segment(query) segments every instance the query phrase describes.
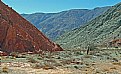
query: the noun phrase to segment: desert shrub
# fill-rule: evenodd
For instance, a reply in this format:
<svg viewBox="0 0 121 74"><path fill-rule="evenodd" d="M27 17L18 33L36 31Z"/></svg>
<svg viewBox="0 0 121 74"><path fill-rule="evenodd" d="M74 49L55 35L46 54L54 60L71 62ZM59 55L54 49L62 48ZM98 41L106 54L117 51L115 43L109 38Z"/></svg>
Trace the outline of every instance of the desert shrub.
<svg viewBox="0 0 121 74"><path fill-rule="evenodd" d="M28 62L35 63L39 62L38 61L32 58L27 58Z"/></svg>
<svg viewBox="0 0 121 74"><path fill-rule="evenodd" d="M78 69L77 65L76 67L75 65L74 68Z"/></svg>
<svg viewBox="0 0 121 74"><path fill-rule="evenodd" d="M21 54L19 54L15 57L18 58L26 58L26 56Z"/></svg>
<svg viewBox="0 0 121 74"><path fill-rule="evenodd" d="M12 52L11 51L10 56L15 57L19 56L18 55L18 53L16 52Z"/></svg>
<svg viewBox="0 0 121 74"><path fill-rule="evenodd" d="M36 65L35 63L32 67L32 68L37 69L43 68L42 67L42 65L38 63Z"/></svg>
<svg viewBox="0 0 121 74"><path fill-rule="evenodd" d="M92 56L90 55L85 55L82 57L87 58L92 58Z"/></svg>
<svg viewBox="0 0 121 74"><path fill-rule="evenodd" d="M40 57L36 58L39 60L42 60L42 58Z"/></svg>
<svg viewBox="0 0 121 74"><path fill-rule="evenodd" d="M61 57L56 58L59 59L61 59Z"/></svg>
<svg viewBox="0 0 121 74"><path fill-rule="evenodd" d="M119 62L112 62L112 64L117 65L121 65L121 63Z"/></svg>
<svg viewBox="0 0 121 74"><path fill-rule="evenodd" d="M2 68L2 72L7 73L8 73L8 66L7 68L6 66Z"/></svg>
<svg viewBox="0 0 121 74"><path fill-rule="evenodd" d="M96 45L92 44L89 44L88 46L88 50L89 48L91 52L92 51L96 49L97 49Z"/></svg>
<svg viewBox="0 0 121 74"><path fill-rule="evenodd" d="M103 53L102 54L102 55L109 56L110 56L110 54L106 52L105 52Z"/></svg>
<svg viewBox="0 0 121 74"><path fill-rule="evenodd" d="M55 67L50 65L46 65L42 67L43 69L47 70L51 69L55 69Z"/></svg>
<svg viewBox="0 0 121 74"><path fill-rule="evenodd" d="M80 55L84 55L83 54L82 52L76 52L76 54Z"/></svg>
<svg viewBox="0 0 121 74"><path fill-rule="evenodd" d="M118 59L116 58L111 59L116 62L118 62Z"/></svg>
<svg viewBox="0 0 121 74"><path fill-rule="evenodd" d="M88 45L87 54L91 53L89 52L91 51L95 51L93 50L97 49L97 48L93 43Z"/></svg>

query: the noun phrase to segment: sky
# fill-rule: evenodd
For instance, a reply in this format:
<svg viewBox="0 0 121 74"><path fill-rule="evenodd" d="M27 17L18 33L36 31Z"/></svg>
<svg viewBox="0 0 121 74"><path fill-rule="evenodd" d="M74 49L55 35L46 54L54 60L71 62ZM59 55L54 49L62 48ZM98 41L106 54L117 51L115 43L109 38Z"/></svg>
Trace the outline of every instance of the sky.
<svg viewBox="0 0 121 74"><path fill-rule="evenodd" d="M120 2L121 2L121 0L1 0L6 4L10 6L8 7L11 7L19 13L21 14L26 13L24 14L29 14L38 12L49 13L56 13L62 11L73 9L92 9L96 7L98 7L111 6L116 4Z"/></svg>

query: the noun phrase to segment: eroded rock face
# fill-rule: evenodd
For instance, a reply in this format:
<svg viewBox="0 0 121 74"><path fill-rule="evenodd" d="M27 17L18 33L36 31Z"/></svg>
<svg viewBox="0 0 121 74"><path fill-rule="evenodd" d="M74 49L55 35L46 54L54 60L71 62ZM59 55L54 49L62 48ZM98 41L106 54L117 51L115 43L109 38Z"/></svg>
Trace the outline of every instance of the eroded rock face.
<svg viewBox="0 0 121 74"><path fill-rule="evenodd" d="M111 46L118 47L120 46L121 48L121 39L115 39L109 42L110 47Z"/></svg>
<svg viewBox="0 0 121 74"><path fill-rule="evenodd" d="M7 53L5 52L0 51L0 56L7 56Z"/></svg>
<svg viewBox="0 0 121 74"><path fill-rule="evenodd" d="M0 0L0 45L1 51L8 52L6 53L17 52L37 52L35 53L48 50L49 51L59 51L64 50L58 45L57 45L49 40L46 36L41 33L38 29L26 20L23 18L15 11L11 8L6 5L2 2Z"/></svg>

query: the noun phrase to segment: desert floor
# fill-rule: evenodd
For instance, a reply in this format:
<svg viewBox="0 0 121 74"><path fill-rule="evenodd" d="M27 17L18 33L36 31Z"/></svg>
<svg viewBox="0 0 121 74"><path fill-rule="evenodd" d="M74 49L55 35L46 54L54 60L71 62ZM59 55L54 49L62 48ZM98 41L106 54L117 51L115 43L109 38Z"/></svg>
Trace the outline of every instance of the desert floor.
<svg viewBox="0 0 121 74"><path fill-rule="evenodd" d="M11 56L2 56L0 57L1 61L0 70L0 74L121 74L121 50L119 49L103 49L101 50L95 51L97 50L90 51L90 52L87 56L86 51L79 50L71 51L72 50L57 52L52 53L48 52L44 52L43 55L35 54L17 54L17 56L16 58Z"/></svg>

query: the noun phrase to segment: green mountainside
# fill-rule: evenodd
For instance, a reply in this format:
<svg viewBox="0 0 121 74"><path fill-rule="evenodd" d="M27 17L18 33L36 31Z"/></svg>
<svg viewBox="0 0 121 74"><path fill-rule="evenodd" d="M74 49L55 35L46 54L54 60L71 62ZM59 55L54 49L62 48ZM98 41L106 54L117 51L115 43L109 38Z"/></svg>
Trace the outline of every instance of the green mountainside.
<svg viewBox="0 0 121 74"><path fill-rule="evenodd" d="M121 38L121 3L116 4L118 5L113 6L109 9L103 14L96 18L84 25L79 28L66 33L56 40L56 42L62 46L64 48L68 48L66 49L73 48L78 48L87 46L89 44L93 44L97 45L104 44L108 42L113 39L120 38Z"/></svg>

